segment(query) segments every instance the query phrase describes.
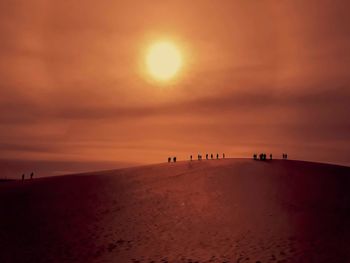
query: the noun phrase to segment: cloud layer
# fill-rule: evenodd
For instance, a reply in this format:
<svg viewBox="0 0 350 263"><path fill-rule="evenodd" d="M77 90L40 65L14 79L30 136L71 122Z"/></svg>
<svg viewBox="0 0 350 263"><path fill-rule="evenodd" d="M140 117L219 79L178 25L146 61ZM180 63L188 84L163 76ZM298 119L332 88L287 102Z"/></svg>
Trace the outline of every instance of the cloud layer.
<svg viewBox="0 0 350 263"><path fill-rule="evenodd" d="M248 156L255 151L266 151L278 154L286 150L294 158L350 164L348 153L350 146L350 121L348 117L350 93L348 69L350 65L350 19L346 11L350 7L343 1L222 1L218 4L211 1L103 1L75 1L71 3L53 0L17 1L2 0L0 4L0 58L0 159L49 160L151 162L164 161L169 154L184 158L199 151L224 151L230 156ZM179 45L185 55L185 67L177 79L165 86L155 83L145 73L143 59L149 43L164 38L171 39Z"/></svg>

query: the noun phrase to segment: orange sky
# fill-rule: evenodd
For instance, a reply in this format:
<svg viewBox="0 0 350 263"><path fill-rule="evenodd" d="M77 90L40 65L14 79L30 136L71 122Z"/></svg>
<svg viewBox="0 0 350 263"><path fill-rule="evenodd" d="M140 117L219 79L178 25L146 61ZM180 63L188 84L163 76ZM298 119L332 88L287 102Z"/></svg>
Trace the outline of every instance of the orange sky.
<svg viewBox="0 0 350 263"><path fill-rule="evenodd" d="M181 159L200 152L223 152L232 157L250 156L254 152L266 151L279 155L285 150L292 158L350 164L349 72L350 64L350 27L349 4L345 1L295 1L231 0L213 1L209 0L191 1L118 1L0 0L0 159L43 160L146 162L163 162L169 156L176 155ZM145 75L143 65L146 50L150 44L160 39L170 39L179 46L184 55L184 68L170 84L160 85Z"/></svg>

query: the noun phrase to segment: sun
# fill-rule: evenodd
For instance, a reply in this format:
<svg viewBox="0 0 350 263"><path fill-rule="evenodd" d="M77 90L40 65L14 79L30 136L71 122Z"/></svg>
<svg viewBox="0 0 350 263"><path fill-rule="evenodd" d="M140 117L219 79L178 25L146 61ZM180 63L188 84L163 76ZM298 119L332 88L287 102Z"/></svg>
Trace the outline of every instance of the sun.
<svg viewBox="0 0 350 263"><path fill-rule="evenodd" d="M157 80L162 81L166 81L172 79L178 72L182 65L182 58L181 53L177 46L173 42L161 41L163 42L158 42L151 45L147 53L146 58L146 65L147 69L152 77Z"/></svg>

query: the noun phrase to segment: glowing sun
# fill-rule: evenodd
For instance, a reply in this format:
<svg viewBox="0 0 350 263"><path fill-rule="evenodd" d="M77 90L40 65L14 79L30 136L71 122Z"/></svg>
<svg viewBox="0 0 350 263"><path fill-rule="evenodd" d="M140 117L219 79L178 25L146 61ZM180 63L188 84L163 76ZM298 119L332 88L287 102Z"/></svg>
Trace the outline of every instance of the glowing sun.
<svg viewBox="0 0 350 263"><path fill-rule="evenodd" d="M154 44L150 47L146 56L146 66L151 76L156 80L165 81L169 80L174 77L181 67L182 65L182 58L180 50L178 49L176 45L170 42L164 42L158 42Z"/></svg>

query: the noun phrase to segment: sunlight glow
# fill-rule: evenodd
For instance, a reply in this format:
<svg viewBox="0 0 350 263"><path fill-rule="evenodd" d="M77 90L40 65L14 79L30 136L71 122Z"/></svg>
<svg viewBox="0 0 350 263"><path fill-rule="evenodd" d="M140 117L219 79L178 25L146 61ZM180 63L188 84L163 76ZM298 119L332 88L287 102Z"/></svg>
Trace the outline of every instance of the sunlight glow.
<svg viewBox="0 0 350 263"><path fill-rule="evenodd" d="M174 77L181 67L182 65L182 58L181 54L179 50L172 42L158 42L152 45L149 49L146 58L146 65L149 72L152 77L157 80L164 81L169 80Z"/></svg>

